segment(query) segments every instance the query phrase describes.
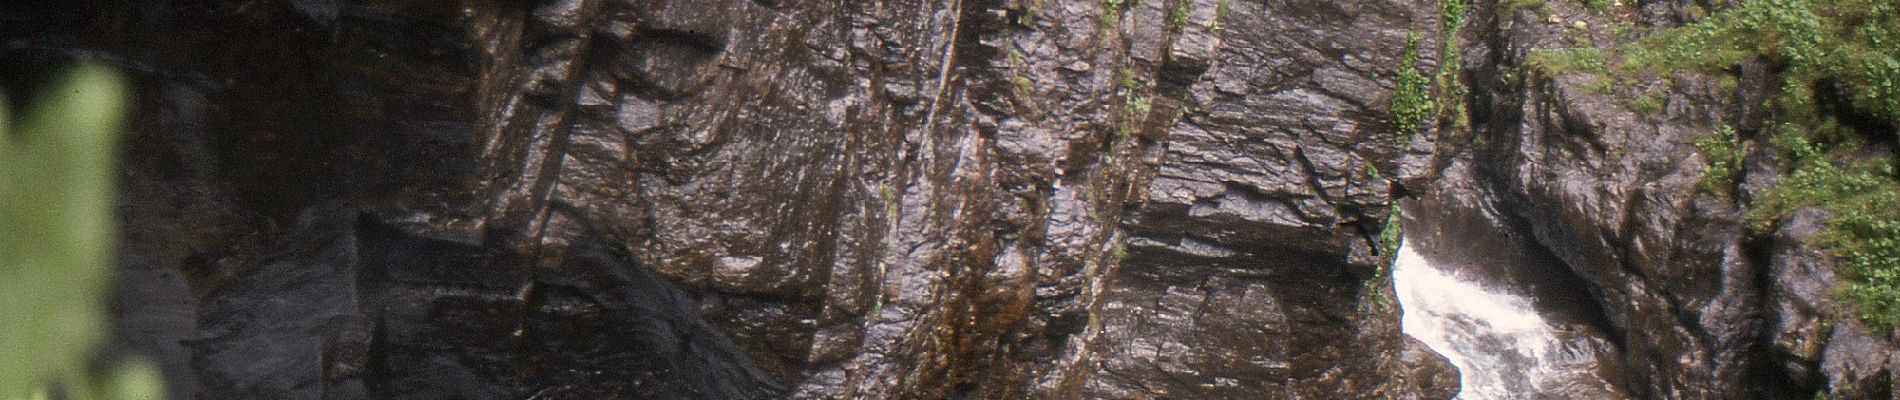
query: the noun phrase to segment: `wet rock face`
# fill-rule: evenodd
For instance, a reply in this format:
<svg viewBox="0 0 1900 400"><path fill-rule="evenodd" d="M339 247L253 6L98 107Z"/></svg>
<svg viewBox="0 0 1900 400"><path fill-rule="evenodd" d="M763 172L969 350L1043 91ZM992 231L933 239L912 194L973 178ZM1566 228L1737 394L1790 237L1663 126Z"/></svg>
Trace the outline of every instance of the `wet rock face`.
<svg viewBox="0 0 1900 400"><path fill-rule="evenodd" d="M7 80L31 83L33 71L80 57L120 65L139 82L139 108L126 154L121 335L128 346L159 358L178 398L761 398L1360 398L1445 398L1455 391L1455 370L1398 333L1398 312L1372 236L1384 226L1391 178L1406 150L1382 116L1408 31L1433 36L1437 13L1413 2L1200 0L1119 2L977 0L848 4L826 2L606 0L424 2L297 0L76 5L21 1L0 7Z"/></svg>
<svg viewBox="0 0 1900 400"><path fill-rule="evenodd" d="M1420 398L1448 399L1455 397L1460 391L1460 371L1456 370L1445 356L1433 352L1422 342L1407 337L1403 355L1405 364L1418 366L1412 372L1411 377L1421 391Z"/></svg>
<svg viewBox="0 0 1900 400"><path fill-rule="evenodd" d="M1621 383L1629 393L1645 398L1809 398L1822 391L1839 398L1888 398L1893 347L1883 334L1870 333L1832 302L1827 292L1836 282L1830 261L1808 242L1826 218L1817 210L1802 210L1765 236L1744 232L1745 198L1760 195L1783 167L1772 149L1754 148L1735 187L1714 191L1697 189L1705 161L1693 145L1696 138L1725 124L1741 130L1762 129L1767 112L1761 109L1772 69L1751 59L1729 73L1744 83L1733 89L1717 89L1720 75L1683 71L1637 83L1635 90L1662 93L1664 106L1642 113L1616 98L1623 88L1591 89L1602 77L1580 70L1539 77L1523 61L1531 49L1589 47L1609 50L1631 36L1604 34L1615 15L1591 12L1574 3L1550 2L1549 16L1522 10L1474 9L1462 54L1468 69L1472 124L1469 137L1442 136L1438 144L1445 168L1424 202L1446 209L1440 215L1461 215L1546 251L1574 275L1557 284L1582 288L1598 315L1590 319L1619 343ZM1692 2L1645 2L1622 15L1640 26L1674 26ZM1493 244L1472 245L1487 252Z"/></svg>
<svg viewBox="0 0 1900 400"><path fill-rule="evenodd" d="M1677 71L1671 83L1645 82L1667 95L1666 106L1653 113L1636 112L1612 95L1583 89L1600 77L1579 72L1547 77L1508 74L1530 49L1575 47L1574 37L1591 34L1575 27L1604 26L1612 15L1591 13L1574 4L1551 4L1556 15L1548 18L1532 13L1477 9L1471 36L1477 44L1465 50L1474 94L1472 138L1451 144L1465 151L1455 163L1470 163L1470 168L1449 168L1447 178L1449 193L1433 196L1466 199L1437 201L1501 213L1513 235L1531 240L1576 275L1568 284L1588 288L1605 327L1619 342L1625 389L1641 397L1674 398L1777 397L1790 388L1762 357L1764 278L1768 265L1744 243L1742 211L1731 199L1696 189L1701 167L1693 139L1730 119L1737 104L1749 102L1712 89L1716 77ZM1639 14L1659 13L1667 4L1648 4ZM1619 36L1597 43L1612 47Z"/></svg>

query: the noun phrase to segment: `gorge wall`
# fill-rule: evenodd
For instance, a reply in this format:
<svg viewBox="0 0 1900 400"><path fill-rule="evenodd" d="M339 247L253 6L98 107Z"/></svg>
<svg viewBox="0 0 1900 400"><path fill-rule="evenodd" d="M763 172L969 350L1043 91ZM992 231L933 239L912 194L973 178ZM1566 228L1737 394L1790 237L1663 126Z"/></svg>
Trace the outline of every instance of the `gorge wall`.
<svg viewBox="0 0 1900 400"><path fill-rule="evenodd" d="M1715 91L1716 76L1678 74L1659 113L1644 115L1585 87L1588 75L1518 73L1532 48L1569 47L1580 29L1600 46L1683 22L1688 1L1633 4L1602 12L1555 0L1540 11L1479 0L1452 22L1440 2L1279 0L507 1L289 0L285 1L13 2L0 6L0 80L16 106L53 67L81 59L118 66L135 82L137 105L123 151L121 279L115 310L121 347L159 360L178 398L1445 398L1457 392L1455 368L1401 332L1384 240L1396 200L1412 198L1411 236L1461 251L1533 253L1550 260L1593 327L1616 339L1621 389L1641 398L1876 397L1890 394L1889 339L1834 311L1830 257L1802 241L1826 216L1801 212L1768 235L1747 235L1737 201L1700 190L1695 135L1725 123L1746 127L1763 95L1751 75L1775 72L1745 63L1739 91ZM1467 118L1405 133L1390 112L1408 59L1467 90L1431 90L1440 110L1463 108ZM1741 191L1763 190L1778 160L1752 156ZM1639 29L1610 34L1617 17Z"/></svg>

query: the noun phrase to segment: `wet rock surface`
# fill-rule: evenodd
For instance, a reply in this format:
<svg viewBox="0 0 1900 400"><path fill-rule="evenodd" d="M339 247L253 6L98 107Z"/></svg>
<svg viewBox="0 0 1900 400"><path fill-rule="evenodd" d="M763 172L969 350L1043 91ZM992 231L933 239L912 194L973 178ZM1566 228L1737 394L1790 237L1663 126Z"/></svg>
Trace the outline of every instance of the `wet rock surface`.
<svg viewBox="0 0 1900 400"><path fill-rule="evenodd" d="M1414 2L1240 1L1057 2L975 0L855 4L764 1L292 1L12 2L0 6L0 64L7 89L29 89L50 67L81 59L120 66L137 82L137 109L123 165L120 330L123 345L158 359L179 398L1445 398L1456 371L1403 337L1374 235L1384 227L1392 175L1411 146L1392 135L1384 110L1407 33L1438 27L1435 10Z"/></svg>
<svg viewBox="0 0 1900 400"><path fill-rule="evenodd" d="M1693 139L1720 125L1760 131L1773 66L1744 62L1735 90L1720 89L1721 75L1683 71L1627 89L1662 93L1657 110L1638 113L1586 73L1533 76L1523 67L1531 48L1612 47L1633 37L1607 28L1627 21L1636 33L1683 22L1696 1L1629 2L1604 13L1557 0L1538 10L1475 1L1451 54L1462 61L1469 125L1402 139L1386 114L1409 33L1438 49L1440 4L1395 1L1207 0L1132 1L974 0L855 2L611 0L492 1L304 0L0 2L0 82L15 107L57 66L82 59L118 66L138 84L122 165L118 344L160 361L175 398L1443 398L1456 394L1457 370L1399 332L1399 313L1377 239L1395 197L1417 196L1409 223L1443 255L1525 260L1532 267L1482 272L1526 291L1559 323L1614 346L1597 372L1625 396L1647 398L1891 398L1895 382L1892 338L1840 315L1831 260L1809 243L1827 216L1802 209L1763 234L1744 231L1742 200L1762 193L1786 161L1757 148L1727 193L1698 190L1702 164Z"/></svg>
<svg viewBox="0 0 1900 400"><path fill-rule="evenodd" d="M1471 137L1453 145L1463 148L1444 179L1474 183L1446 185L1450 199L1439 203L1494 209L1465 211L1472 214L1494 213L1514 236L1531 241L1567 268L1572 280L1555 284L1586 288L1620 349L1627 391L1641 398L1780 397L1787 388L1759 356L1768 322L1761 319L1768 266L1745 247L1739 206L1696 189L1702 163L1683 160L1696 154L1692 139L1723 122L1738 99L1721 97L1708 88L1711 78L1681 71L1665 89L1667 106L1652 114L1638 113L1609 95L1582 89L1600 78L1579 72L1548 77L1501 73L1517 67L1531 48L1575 48L1576 28L1548 21L1581 21L1578 26L1603 25L1609 15L1587 12L1575 3L1550 4L1555 16L1545 18L1530 12L1479 12L1469 35L1477 45L1465 49L1473 92ZM1601 35L1597 46L1612 47L1620 37ZM1668 5L1652 3L1644 13Z"/></svg>
<svg viewBox="0 0 1900 400"><path fill-rule="evenodd" d="M1751 234L1744 229L1745 199L1760 195L1784 167L1771 149L1753 148L1734 187L1698 190L1705 162L1693 141L1723 125L1746 131L1760 129L1771 114L1758 108L1772 88L1759 87L1774 70L1753 59L1725 73L1742 83L1733 89L1717 89L1724 74L1677 71L1670 76L1636 79L1638 87L1601 89L1604 77L1581 70L1540 77L1524 61L1531 49L1578 48L1609 49L1634 37L1601 29L1620 21L1633 21L1636 31L1679 25L1693 2L1644 2L1610 12L1592 12L1572 2L1551 2L1544 10L1474 9L1462 52L1472 93L1470 136L1440 135L1438 178L1422 200L1441 232L1479 229L1503 232L1508 242L1458 245L1480 253L1526 246L1549 255L1565 272L1526 279L1518 270L1497 272L1501 280L1570 287L1546 296L1585 299L1583 320L1617 342L1620 362L1608 370L1633 397L1644 398L1812 398L1822 392L1837 398L1890 398L1892 344L1886 334L1870 333L1828 295L1836 281L1830 260L1811 244L1826 216L1818 210L1803 210L1775 224L1768 234ZM1661 106L1643 112L1617 97L1629 91L1660 93Z"/></svg>

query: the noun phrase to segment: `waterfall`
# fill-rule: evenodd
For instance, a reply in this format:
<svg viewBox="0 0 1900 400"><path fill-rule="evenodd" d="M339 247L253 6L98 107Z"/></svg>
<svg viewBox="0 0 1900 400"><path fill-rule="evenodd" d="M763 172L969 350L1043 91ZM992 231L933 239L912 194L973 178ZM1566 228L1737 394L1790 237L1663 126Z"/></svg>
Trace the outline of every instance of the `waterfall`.
<svg viewBox="0 0 1900 400"><path fill-rule="evenodd" d="M1552 323L1538 313L1530 298L1504 288L1485 285L1473 277L1461 276L1453 266L1434 264L1407 243L1401 245L1393 268L1396 290L1403 309L1402 330L1444 356L1459 369L1462 390L1457 398L1468 400L1505 399L1614 399L1622 397L1602 379L1597 358L1607 342L1574 328Z"/></svg>

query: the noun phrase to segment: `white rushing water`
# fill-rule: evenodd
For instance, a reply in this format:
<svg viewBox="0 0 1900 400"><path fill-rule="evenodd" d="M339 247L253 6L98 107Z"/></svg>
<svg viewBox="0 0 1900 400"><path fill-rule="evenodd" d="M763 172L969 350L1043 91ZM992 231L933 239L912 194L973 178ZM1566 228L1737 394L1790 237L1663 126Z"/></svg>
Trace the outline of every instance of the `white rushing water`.
<svg viewBox="0 0 1900 400"><path fill-rule="evenodd" d="M1467 400L1510 399L1532 399L1613 398L1595 371L1597 362L1591 339L1556 328L1534 310L1529 298L1508 291L1479 284L1441 266L1431 264L1409 245L1401 245L1393 270L1396 290L1403 309L1402 330L1446 357L1460 370L1462 390L1457 398Z"/></svg>

